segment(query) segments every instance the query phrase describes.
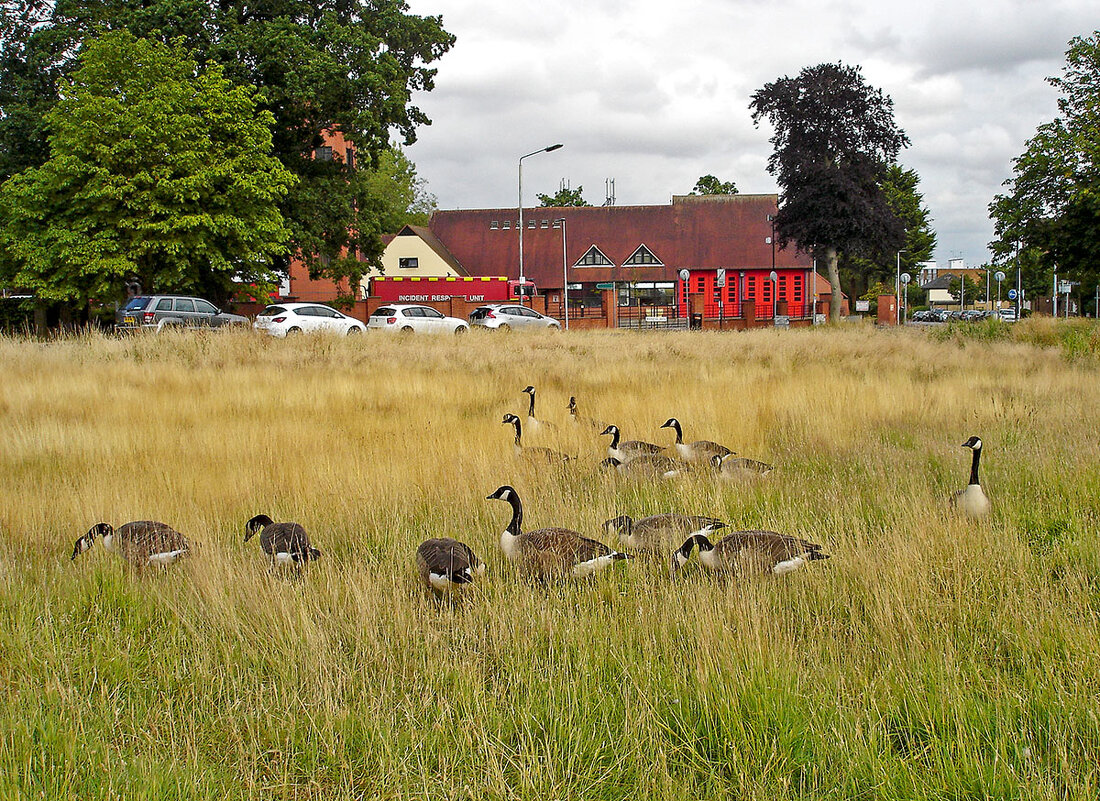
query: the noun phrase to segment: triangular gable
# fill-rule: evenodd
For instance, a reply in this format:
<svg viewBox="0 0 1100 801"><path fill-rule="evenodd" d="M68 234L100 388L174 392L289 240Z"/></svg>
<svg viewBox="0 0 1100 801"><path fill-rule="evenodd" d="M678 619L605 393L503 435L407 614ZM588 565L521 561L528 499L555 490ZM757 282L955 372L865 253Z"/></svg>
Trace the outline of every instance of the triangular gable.
<svg viewBox="0 0 1100 801"><path fill-rule="evenodd" d="M452 269L460 276L465 276L469 275L468 271L448 249L436 235L433 231L426 227L407 224L392 238L409 237L418 237Z"/></svg>
<svg viewBox="0 0 1100 801"><path fill-rule="evenodd" d="M663 262L655 256L651 250L642 243L624 263L624 266L664 266Z"/></svg>
<svg viewBox="0 0 1100 801"><path fill-rule="evenodd" d="M614 264L596 245L592 245L589 249L574 265L575 267L600 266L614 266Z"/></svg>

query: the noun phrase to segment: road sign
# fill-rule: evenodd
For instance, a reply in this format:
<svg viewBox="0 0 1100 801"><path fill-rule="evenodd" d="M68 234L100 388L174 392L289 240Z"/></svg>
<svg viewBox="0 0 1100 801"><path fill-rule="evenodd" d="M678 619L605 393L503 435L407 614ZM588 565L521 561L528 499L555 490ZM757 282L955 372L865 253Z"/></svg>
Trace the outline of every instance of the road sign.
<svg viewBox="0 0 1100 801"><path fill-rule="evenodd" d="M774 319L774 325L778 327L789 327L790 321L789 316L776 316Z"/></svg>
<svg viewBox="0 0 1100 801"><path fill-rule="evenodd" d="M1009 300L1015 300L1017 297L1017 291L1014 287L1007 292Z"/></svg>
<svg viewBox="0 0 1100 801"><path fill-rule="evenodd" d="M725 287L726 283L726 270L723 268L718 268L716 276L716 285L719 289Z"/></svg>
<svg viewBox="0 0 1100 801"><path fill-rule="evenodd" d="M595 288L598 290L610 290L614 289L614 283L610 282L605 283L597 283Z"/></svg>

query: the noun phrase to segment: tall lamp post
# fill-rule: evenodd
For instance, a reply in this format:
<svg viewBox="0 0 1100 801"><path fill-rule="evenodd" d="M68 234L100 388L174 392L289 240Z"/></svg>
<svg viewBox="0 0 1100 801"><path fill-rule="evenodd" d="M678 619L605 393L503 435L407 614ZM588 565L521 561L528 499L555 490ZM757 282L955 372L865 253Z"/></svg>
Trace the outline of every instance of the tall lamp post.
<svg viewBox="0 0 1100 801"><path fill-rule="evenodd" d="M901 250L897 251L896 264L896 281L895 298L896 302L895 317L895 324L899 325L898 310L900 309L901 301L901 283L900 256L902 252L908 252L906 248Z"/></svg>
<svg viewBox="0 0 1100 801"><path fill-rule="evenodd" d="M521 306L523 305L526 292L523 253L523 237L524 227L522 193L522 163L524 159L545 152L550 152L562 148L563 144L557 143L521 156L518 163L518 195L519 239L519 289Z"/></svg>
<svg viewBox="0 0 1100 801"><path fill-rule="evenodd" d="M563 274L564 321L565 329L569 330L568 289L569 291L567 268L567 235L566 222L565 218L560 218L554 222L560 224L562 231L562 252Z"/></svg>

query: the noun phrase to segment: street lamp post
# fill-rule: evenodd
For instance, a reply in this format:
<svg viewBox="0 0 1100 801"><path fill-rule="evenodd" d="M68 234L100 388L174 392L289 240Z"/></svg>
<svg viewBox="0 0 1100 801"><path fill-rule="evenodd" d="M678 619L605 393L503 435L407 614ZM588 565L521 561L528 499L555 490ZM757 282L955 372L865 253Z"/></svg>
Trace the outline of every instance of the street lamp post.
<svg viewBox="0 0 1100 801"><path fill-rule="evenodd" d="M896 264L896 277L895 298L896 302L895 315L895 325L899 324L898 311L900 309L901 295L901 281L900 256L902 252L908 252L906 248L901 250L897 251Z"/></svg>
<svg viewBox="0 0 1100 801"><path fill-rule="evenodd" d="M518 195L519 239L519 289L521 306L524 302L525 288L525 281L523 251L523 237L524 227L522 193L522 163L524 159L541 153L554 151L563 147L562 143L557 143L521 156L518 163Z"/></svg>
<svg viewBox="0 0 1100 801"><path fill-rule="evenodd" d="M560 223L562 231L562 252L563 274L564 324L566 330L569 329L568 291L569 289L567 269L567 250L566 219L560 218L555 222Z"/></svg>

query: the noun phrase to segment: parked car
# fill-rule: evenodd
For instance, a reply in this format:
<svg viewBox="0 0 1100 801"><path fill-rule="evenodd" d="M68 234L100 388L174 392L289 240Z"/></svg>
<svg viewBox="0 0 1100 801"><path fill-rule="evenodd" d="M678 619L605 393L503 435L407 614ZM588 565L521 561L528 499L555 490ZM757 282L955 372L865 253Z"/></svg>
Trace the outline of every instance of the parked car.
<svg viewBox="0 0 1100 801"><path fill-rule="evenodd" d="M360 321L323 304L296 302L268 306L257 315L253 327L276 337L284 337L306 332L327 332L351 335L362 333L367 327Z"/></svg>
<svg viewBox="0 0 1100 801"><path fill-rule="evenodd" d="M472 326L504 330L513 329L548 329L561 330L561 323L554 318L542 314L530 308L513 304L488 304L476 308L469 316L469 321Z"/></svg>
<svg viewBox="0 0 1100 801"><path fill-rule="evenodd" d="M414 304L390 304L378 308L368 317L367 330L396 331L411 333L448 333L461 334L469 331L469 326L465 321L458 318L446 316L432 307Z"/></svg>
<svg viewBox="0 0 1100 801"><path fill-rule="evenodd" d="M248 325L248 318L224 312L208 301L197 297L166 295L145 295L131 298L116 314L116 330L132 330L145 329L158 331L166 327L219 327L229 325Z"/></svg>
<svg viewBox="0 0 1100 801"><path fill-rule="evenodd" d="M1000 319L1009 322L1017 322L1016 310L1013 308L1002 308L997 312Z"/></svg>

